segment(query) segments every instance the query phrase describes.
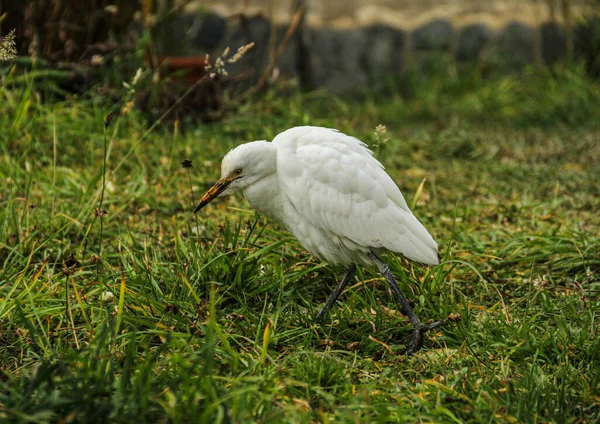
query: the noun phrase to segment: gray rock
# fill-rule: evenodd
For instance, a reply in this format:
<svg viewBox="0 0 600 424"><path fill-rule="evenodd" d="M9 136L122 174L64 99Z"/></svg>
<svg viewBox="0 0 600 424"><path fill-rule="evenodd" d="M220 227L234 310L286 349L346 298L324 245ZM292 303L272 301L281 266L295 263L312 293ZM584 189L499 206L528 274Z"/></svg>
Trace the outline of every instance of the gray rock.
<svg viewBox="0 0 600 424"><path fill-rule="evenodd" d="M450 22L445 20L434 20L413 31L412 36L412 47L416 50L448 50L451 44L453 32L453 28Z"/></svg>
<svg viewBox="0 0 600 424"><path fill-rule="evenodd" d="M193 44L202 48L208 49L212 49L218 46L225 34L226 28L226 20L219 15L210 12L209 14L202 16L199 22L195 22L190 30Z"/></svg>
<svg viewBox="0 0 600 424"><path fill-rule="evenodd" d="M493 37L493 31L487 26L483 24L473 24L463 28L460 33L457 43L456 50L456 58L460 61L472 61L478 59L481 52Z"/></svg>
<svg viewBox="0 0 600 424"><path fill-rule="evenodd" d="M156 36L158 49L160 55L174 56L180 56L199 55L204 53L208 50L214 49L223 37L226 30L226 21L218 15L214 14L203 15L196 13L183 13L181 14L175 14L159 22L155 27L154 32Z"/></svg>
<svg viewBox="0 0 600 424"><path fill-rule="evenodd" d="M527 25L519 22L511 22L500 31L497 42L499 60L501 64L505 64L510 69L520 68L534 61L534 30Z"/></svg>
<svg viewBox="0 0 600 424"><path fill-rule="evenodd" d="M366 47L364 54L364 66L369 76L377 78L378 77L391 74L398 74L403 70L406 65L404 62L403 55L404 44L406 35L404 31L383 25L378 24L369 27L365 29L367 38Z"/></svg>
<svg viewBox="0 0 600 424"><path fill-rule="evenodd" d="M577 58L583 59L587 70L593 77L600 78L600 17L590 17L576 24L573 31L574 39L574 53Z"/></svg>
<svg viewBox="0 0 600 424"><path fill-rule="evenodd" d="M560 25L555 22L545 22L540 28L542 58L546 64L551 64L561 60L566 56L566 38L564 29Z"/></svg>
<svg viewBox="0 0 600 424"><path fill-rule="evenodd" d="M586 54L594 52L598 53L598 45L600 45L600 17L589 17L582 20L575 25L573 29L574 47L575 52Z"/></svg>
<svg viewBox="0 0 600 424"><path fill-rule="evenodd" d="M323 87L332 92L337 93L343 92L350 88L365 84L367 80L363 53L366 49L368 40L367 31L360 29L337 30L322 28L322 29L309 29L309 41L312 87Z"/></svg>

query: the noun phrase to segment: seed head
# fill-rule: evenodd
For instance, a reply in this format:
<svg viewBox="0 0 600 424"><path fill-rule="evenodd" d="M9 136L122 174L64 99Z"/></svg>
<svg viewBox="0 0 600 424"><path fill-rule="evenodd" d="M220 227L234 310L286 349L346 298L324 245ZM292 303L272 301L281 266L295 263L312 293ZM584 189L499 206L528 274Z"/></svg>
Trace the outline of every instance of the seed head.
<svg viewBox="0 0 600 424"><path fill-rule="evenodd" d="M63 265L62 270L65 275L69 275L73 274L78 267L79 267L80 263L75 257L73 254L70 254L68 258L63 263Z"/></svg>
<svg viewBox="0 0 600 424"><path fill-rule="evenodd" d="M117 5L109 5L105 6L104 10L107 14L116 15L117 15L119 10Z"/></svg>
<svg viewBox="0 0 600 424"><path fill-rule="evenodd" d="M380 124L376 127L375 132L375 137L378 143L380 143L385 144L391 138L385 136L387 132L387 129L385 125Z"/></svg>
<svg viewBox="0 0 600 424"><path fill-rule="evenodd" d="M109 213L104 209L94 208L94 215L101 218L107 215Z"/></svg>
<svg viewBox="0 0 600 424"><path fill-rule="evenodd" d="M127 116L131 111L135 103L133 100L128 102L123 106L122 111L123 116Z"/></svg>
<svg viewBox="0 0 600 424"><path fill-rule="evenodd" d="M16 57L17 53L15 39L15 31L13 28L3 39L0 43L0 62L12 59Z"/></svg>
<svg viewBox="0 0 600 424"><path fill-rule="evenodd" d="M96 66L98 67L103 65L105 61L104 57L100 55L96 54L97 55L93 55L90 61L90 62L92 66Z"/></svg>
<svg viewBox="0 0 600 424"><path fill-rule="evenodd" d="M461 320L462 318L460 314L458 313L452 312L454 313L450 313L447 318L448 318L449 321L453 322L457 322Z"/></svg>
<svg viewBox="0 0 600 424"><path fill-rule="evenodd" d="M114 293L111 291L105 291L101 294L100 298L101 302L105 303L109 303L113 301L115 297Z"/></svg>
<svg viewBox="0 0 600 424"><path fill-rule="evenodd" d="M132 80L132 81L131 85L134 86L138 83L143 73L142 68L138 68Z"/></svg>
<svg viewBox="0 0 600 424"><path fill-rule="evenodd" d="M114 112L110 112L106 117L104 121L104 125L107 129L113 119L114 117Z"/></svg>
<svg viewBox="0 0 600 424"><path fill-rule="evenodd" d="M74 268L79 266L80 265L79 261L75 258L74 254L71 253L65 262L65 266L66 266L69 268Z"/></svg>
<svg viewBox="0 0 600 424"><path fill-rule="evenodd" d="M255 46L255 42L251 42L251 43L241 46L233 56L229 59L228 60L229 63L234 63L238 61L240 59L251 49Z"/></svg>

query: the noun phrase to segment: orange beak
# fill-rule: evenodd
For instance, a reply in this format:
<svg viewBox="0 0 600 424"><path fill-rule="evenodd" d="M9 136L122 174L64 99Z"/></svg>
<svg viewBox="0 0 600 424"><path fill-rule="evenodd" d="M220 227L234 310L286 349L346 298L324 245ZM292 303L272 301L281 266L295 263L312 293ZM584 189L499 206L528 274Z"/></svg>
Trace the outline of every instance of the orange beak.
<svg viewBox="0 0 600 424"><path fill-rule="evenodd" d="M229 184L235 180L235 178L225 177L218 180L204 195L201 199L199 203L194 210L194 213L196 213L202 209L216 197L224 191L229 185Z"/></svg>

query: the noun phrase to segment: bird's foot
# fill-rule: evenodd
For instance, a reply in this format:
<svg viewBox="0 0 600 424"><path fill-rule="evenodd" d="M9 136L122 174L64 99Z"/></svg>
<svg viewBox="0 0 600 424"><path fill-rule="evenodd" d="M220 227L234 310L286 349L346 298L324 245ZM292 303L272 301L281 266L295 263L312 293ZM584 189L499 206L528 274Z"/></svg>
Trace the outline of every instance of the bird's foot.
<svg viewBox="0 0 600 424"><path fill-rule="evenodd" d="M442 326L448 323L448 318L442 320L428 324L423 325L423 324L416 328L412 338L405 352L408 357L412 355L422 348L424 340L424 336L428 331Z"/></svg>

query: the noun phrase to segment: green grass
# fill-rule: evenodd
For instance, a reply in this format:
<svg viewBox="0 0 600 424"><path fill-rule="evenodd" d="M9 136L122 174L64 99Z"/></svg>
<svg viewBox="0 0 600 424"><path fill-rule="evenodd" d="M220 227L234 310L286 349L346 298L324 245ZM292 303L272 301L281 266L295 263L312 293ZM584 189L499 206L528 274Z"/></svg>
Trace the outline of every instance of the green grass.
<svg viewBox="0 0 600 424"><path fill-rule="evenodd" d="M0 149L0 421L25 422L590 422L600 421L600 215L600 161L599 88L574 66L551 73L537 71L511 76L483 78L480 73L458 74L452 68L389 82L378 93L360 94L346 101L321 93L271 92L219 122L197 126L185 121L184 132L165 122L146 135L147 123L135 111L112 121L104 138L105 106L94 96L50 104L40 103L33 83L2 90ZM462 319L430 335L422 351L409 359L401 354L412 328L374 269L362 269L321 326L313 320L342 272L309 256L289 234L252 212L240 197L215 201L195 219L187 172L179 163L187 157L193 160L192 178L195 200L218 176L220 158L234 145L256 139L272 139L279 131L301 124L333 126L373 144L376 125L387 124L390 141L373 148L411 203L424 177L428 179L414 210L440 244L444 262L436 268L424 269L392 256L386 257L422 321L460 313ZM104 193L102 187L105 149L107 170ZM106 217L96 214L102 196Z"/></svg>

